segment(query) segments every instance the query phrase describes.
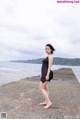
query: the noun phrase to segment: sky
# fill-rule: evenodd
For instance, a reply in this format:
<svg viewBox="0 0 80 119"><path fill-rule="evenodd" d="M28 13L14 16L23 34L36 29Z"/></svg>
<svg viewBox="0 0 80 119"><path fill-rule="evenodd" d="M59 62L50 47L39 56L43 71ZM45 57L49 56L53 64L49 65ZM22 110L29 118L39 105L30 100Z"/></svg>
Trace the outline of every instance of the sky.
<svg viewBox="0 0 80 119"><path fill-rule="evenodd" d="M54 57L73 58L80 58L80 3L71 4L69 3L57 3L57 1L55 0L1 0L0 3L0 61L11 60L34 59L42 57L45 57L45 46L47 43L51 43L54 47L56 50L54 53Z"/></svg>

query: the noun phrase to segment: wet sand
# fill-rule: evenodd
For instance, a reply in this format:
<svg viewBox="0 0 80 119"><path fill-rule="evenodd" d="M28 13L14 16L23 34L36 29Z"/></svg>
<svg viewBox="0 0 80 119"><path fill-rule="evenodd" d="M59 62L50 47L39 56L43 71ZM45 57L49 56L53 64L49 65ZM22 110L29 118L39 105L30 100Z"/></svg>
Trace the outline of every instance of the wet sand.
<svg viewBox="0 0 80 119"><path fill-rule="evenodd" d="M80 119L80 84L71 69L62 68L54 71L54 76L53 80L49 83L50 97L51 100L53 104L52 104L51 108L47 109L44 109L43 106L40 106L39 103L43 101L43 97L40 91L39 90L39 76L28 77L24 79L18 80L20 81L15 81L10 83L1 85L0 88L0 112L7 112L8 119Z"/></svg>

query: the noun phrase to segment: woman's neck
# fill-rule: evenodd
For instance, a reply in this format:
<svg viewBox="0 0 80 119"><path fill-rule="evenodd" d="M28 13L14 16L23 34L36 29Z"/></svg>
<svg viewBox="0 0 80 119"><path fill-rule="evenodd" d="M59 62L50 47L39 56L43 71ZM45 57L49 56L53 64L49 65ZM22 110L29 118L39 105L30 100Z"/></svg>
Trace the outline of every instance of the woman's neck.
<svg viewBox="0 0 80 119"><path fill-rule="evenodd" d="M47 54L47 56L51 55L51 53L49 54Z"/></svg>

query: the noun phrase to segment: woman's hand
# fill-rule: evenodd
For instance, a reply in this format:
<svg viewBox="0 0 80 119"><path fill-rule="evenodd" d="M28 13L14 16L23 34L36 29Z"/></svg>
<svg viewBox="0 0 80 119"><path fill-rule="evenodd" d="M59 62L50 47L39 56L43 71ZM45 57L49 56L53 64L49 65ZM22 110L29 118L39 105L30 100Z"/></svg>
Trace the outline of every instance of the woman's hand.
<svg viewBox="0 0 80 119"><path fill-rule="evenodd" d="M49 76L47 74L46 78L47 82L49 80Z"/></svg>

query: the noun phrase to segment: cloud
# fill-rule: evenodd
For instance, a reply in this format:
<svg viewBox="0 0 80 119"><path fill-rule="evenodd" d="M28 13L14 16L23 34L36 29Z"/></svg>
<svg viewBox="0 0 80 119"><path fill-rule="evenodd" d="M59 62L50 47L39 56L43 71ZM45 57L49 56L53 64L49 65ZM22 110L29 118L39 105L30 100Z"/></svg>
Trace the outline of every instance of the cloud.
<svg viewBox="0 0 80 119"><path fill-rule="evenodd" d="M0 60L20 59L29 59L33 58L44 57L44 48L45 44L50 43L55 47L56 51L54 55L54 56L65 57L69 57L73 58L80 57L80 52L79 54L80 48L80 23L79 25L80 19L80 8L78 4L71 5L69 4L59 4L52 0L38 0L40 1L34 0L22 0L2 0L4 1L0 1L0 57L1 55Z"/></svg>

